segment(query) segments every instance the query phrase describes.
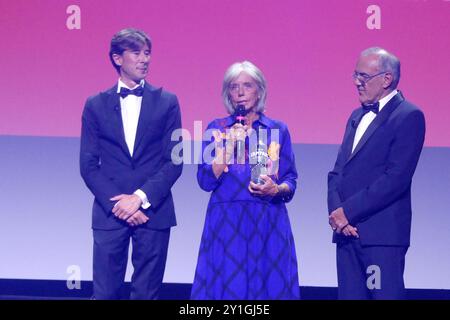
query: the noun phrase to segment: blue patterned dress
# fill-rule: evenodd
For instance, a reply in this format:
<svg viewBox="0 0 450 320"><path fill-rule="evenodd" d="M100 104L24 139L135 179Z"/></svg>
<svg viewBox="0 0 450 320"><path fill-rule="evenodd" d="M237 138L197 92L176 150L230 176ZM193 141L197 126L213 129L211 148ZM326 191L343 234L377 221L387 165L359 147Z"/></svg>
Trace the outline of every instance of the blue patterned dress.
<svg viewBox="0 0 450 320"><path fill-rule="evenodd" d="M283 197L260 197L252 195L248 190L251 175L249 163L229 165L229 171L224 173L217 179L213 173L211 164L203 163L199 165L197 176L200 187L207 192L212 192L208 206L191 295L191 299L206 300L218 300L239 299L246 300L267 299L300 299L296 252L289 219L285 203L291 200L296 188L297 172L288 129L284 123L270 119L261 113L259 119L253 123L253 129L257 130L261 128L269 130L268 142L271 140L270 129L279 129L278 166L270 176L277 183L287 183L292 193ZM223 132L234 124L232 116L221 119L217 119L209 124L208 129L217 129ZM211 141L203 143L204 149Z"/></svg>

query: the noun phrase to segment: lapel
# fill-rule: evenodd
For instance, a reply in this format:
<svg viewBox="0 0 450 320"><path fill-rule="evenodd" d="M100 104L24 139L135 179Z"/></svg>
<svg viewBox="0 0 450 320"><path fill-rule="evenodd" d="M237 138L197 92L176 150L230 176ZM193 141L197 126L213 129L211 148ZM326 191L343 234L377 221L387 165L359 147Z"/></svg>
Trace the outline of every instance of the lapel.
<svg viewBox="0 0 450 320"><path fill-rule="evenodd" d="M117 93L117 83L113 88L109 89L106 93L106 105L108 114L106 119L110 119L111 127L118 142L123 151L126 153L129 158L131 158L131 155L128 149L125 139L123 123L121 114L120 99L119 95Z"/></svg>
<svg viewBox="0 0 450 320"><path fill-rule="evenodd" d="M404 99L404 98L400 91L383 107L383 108L378 114L369 126L361 138L356 147L354 151L348 158L347 163L353 159L354 157L361 149L378 128L388 119L391 114ZM352 139L348 144L350 145L350 151L351 153L351 148L353 141ZM353 130L353 137L354 137L356 130L357 125ZM361 118L362 114L362 110L358 114Z"/></svg>
<svg viewBox="0 0 450 320"><path fill-rule="evenodd" d="M133 153L133 156L136 157L136 152L145 135L148 131L147 129L151 122L153 118L158 111L159 100L161 96L162 88L156 88L145 82L144 86L144 90L140 113L138 123L135 141Z"/></svg>
<svg viewBox="0 0 450 320"><path fill-rule="evenodd" d="M345 132L346 136L344 137L343 150L345 157L343 158L347 160L350 158L354 139L358 125L361 120L363 113L362 109L356 111L354 115L352 115L352 118L349 125L351 127Z"/></svg>

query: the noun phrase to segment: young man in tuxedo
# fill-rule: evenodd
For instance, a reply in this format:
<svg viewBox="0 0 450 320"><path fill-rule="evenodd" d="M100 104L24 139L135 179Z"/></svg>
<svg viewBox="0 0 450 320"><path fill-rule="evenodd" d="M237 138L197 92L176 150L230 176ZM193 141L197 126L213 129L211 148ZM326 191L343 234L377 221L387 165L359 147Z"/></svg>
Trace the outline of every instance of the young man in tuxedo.
<svg viewBox="0 0 450 320"><path fill-rule="evenodd" d="M338 294L340 299L406 299L403 277L406 253L410 244L411 220L411 183L424 142L425 130L425 119L421 110L406 100L397 88L400 78L400 62L394 55L381 48L374 47L363 51L358 60L353 78L362 106L353 111L347 123L343 141L338 154L334 169L328 174L328 196L329 222L334 233L333 240L337 245Z"/></svg>
<svg viewBox="0 0 450 320"><path fill-rule="evenodd" d="M119 79L113 87L87 99L82 116L80 167L82 177L95 198L92 211L92 223L94 243L93 254L93 286L95 299L121 299L121 288L125 278L130 238L132 242L132 262L134 269L131 281L131 299L157 299L164 273L170 232L170 228L176 224L171 188L182 172L182 165L175 165L171 159L172 147L180 141L171 141L171 135L174 130L181 128L181 120L179 104L176 96L160 88L156 88L144 80L148 73L152 45L148 36L142 31L130 28L122 30L112 37L109 56L113 65L119 74Z"/></svg>

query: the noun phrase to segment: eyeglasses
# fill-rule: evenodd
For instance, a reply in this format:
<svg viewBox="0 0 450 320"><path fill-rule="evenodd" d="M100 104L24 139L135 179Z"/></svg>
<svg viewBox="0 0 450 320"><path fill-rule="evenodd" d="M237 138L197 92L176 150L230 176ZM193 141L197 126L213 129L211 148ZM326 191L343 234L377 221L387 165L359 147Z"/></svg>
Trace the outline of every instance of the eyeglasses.
<svg viewBox="0 0 450 320"><path fill-rule="evenodd" d="M352 75L352 79L355 80L357 79L361 84L363 86L364 86L372 79L380 75L388 73L389 72L384 71L373 75L369 75L364 73L354 72Z"/></svg>
<svg viewBox="0 0 450 320"><path fill-rule="evenodd" d="M256 85L254 83L250 82L243 82L242 85L244 91L250 91L254 89L255 89ZM230 93L231 92L239 92L241 87L241 84L236 83L231 83L229 86Z"/></svg>

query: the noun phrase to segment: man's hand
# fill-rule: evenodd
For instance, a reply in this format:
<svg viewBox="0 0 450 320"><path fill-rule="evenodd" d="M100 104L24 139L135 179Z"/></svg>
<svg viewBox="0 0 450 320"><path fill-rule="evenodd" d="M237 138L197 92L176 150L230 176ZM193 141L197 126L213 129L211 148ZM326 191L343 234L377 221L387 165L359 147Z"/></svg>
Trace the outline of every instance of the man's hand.
<svg viewBox="0 0 450 320"><path fill-rule="evenodd" d="M359 238L359 236L357 232L357 228L350 225L348 220L345 215L344 211L342 207L340 207L331 213L329 217L329 223L333 231L337 232L338 234L342 233L346 236L353 236Z"/></svg>
<svg viewBox="0 0 450 320"><path fill-rule="evenodd" d="M262 196L275 196L278 192L278 187L277 185L269 176L265 175L261 175L260 177L264 182L265 183L261 185L259 184L255 184L255 183L251 181L248 187L248 189L252 194Z"/></svg>
<svg viewBox="0 0 450 320"><path fill-rule="evenodd" d="M340 207L331 213L329 217L329 223L333 230L337 232L337 233L341 233L342 229L348 225L349 223L346 217L342 207Z"/></svg>
<svg viewBox="0 0 450 320"><path fill-rule="evenodd" d="M126 194L121 194L109 199L112 201L119 201L115 205L112 210L113 214L118 218L122 220L127 220L139 209L142 204L142 200L137 195L133 194L130 195Z"/></svg>
<svg viewBox="0 0 450 320"><path fill-rule="evenodd" d="M342 233L346 236L353 236L357 238L359 238L359 236L357 232L357 228L352 226L349 223L347 226L342 229Z"/></svg>
<svg viewBox="0 0 450 320"><path fill-rule="evenodd" d="M131 226L137 226L143 224L145 224L149 219L142 211L138 210L132 215L132 216L128 218L126 222Z"/></svg>

